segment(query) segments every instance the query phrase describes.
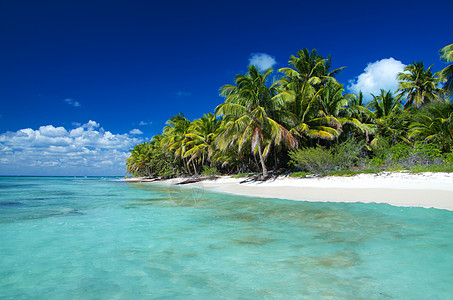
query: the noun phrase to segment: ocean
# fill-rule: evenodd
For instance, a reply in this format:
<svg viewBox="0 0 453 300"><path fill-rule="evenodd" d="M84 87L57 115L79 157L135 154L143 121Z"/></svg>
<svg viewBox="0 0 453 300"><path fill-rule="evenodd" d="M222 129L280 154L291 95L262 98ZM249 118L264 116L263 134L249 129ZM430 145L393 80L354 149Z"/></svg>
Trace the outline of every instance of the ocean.
<svg viewBox="0 0 453 300"><path fill-rule="evenodd" d="M0 299L278 299L453 299L453 211L392 206L383 204L298 202L278 199L266 199L215 193L204 190L201 183L194 189L125 182L112 178L30 177L0 177Z"/></svg>

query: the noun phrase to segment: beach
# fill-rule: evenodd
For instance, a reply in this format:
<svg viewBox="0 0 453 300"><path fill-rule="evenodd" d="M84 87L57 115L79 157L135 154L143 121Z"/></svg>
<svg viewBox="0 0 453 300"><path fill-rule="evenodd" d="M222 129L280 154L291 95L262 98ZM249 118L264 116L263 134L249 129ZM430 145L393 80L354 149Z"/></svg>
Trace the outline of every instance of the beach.
<svg viewBox="0 0 453 300"><path fill-rule="evenodd" d="M244 178L234 178L230 176L222 176L213 180L205 180L200 183L186 184L184 186L202 185L204 189L218 192L257 197L285 199L299 201L338 202L384 203L396 206L434 208L453 211L453 173L429 173L384 172L377 174L361 174L349 177L331 176L325 177L295 178L281 177L265 181L255 181ZM185 180L180 178L157 181L150 184L174 185Z"/></svg>

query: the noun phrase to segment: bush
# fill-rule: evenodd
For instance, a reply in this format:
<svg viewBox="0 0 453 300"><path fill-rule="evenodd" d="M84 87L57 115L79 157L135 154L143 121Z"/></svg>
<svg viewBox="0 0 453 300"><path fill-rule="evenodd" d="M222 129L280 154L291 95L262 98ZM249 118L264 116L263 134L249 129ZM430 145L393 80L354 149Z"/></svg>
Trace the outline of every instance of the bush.
<svg viewBox="0 0 453 300"><path fill-rule="evenodd" d="M368 161L370 166L378 167L382 166L390 170L403 169L410 169L418 165L423 165L438 164L444 162L445 160L441 150L436 144L417 141L411 146L405 143L397 143L391 146L387 139L380 139L379 144L374 145L373 150L374 157Z"/></svg>
<svg viewBox="0 0 453 300"><path fill-rule="evenodd" d="M306 148L293 150L289 152L291 164L302 171L304 171L316 174L324 174L333 171L338 171L347 170L356 165L363 156L363 144L353 140L351 140L344 143L336 145L329 149L318 145L316 148Z"/></svg>
<svg viewBox="0 0 453 300"><path fill-rule="evenodd" d="M204 166L202 173L205 176L210 177L214 177L218 175L219 175L219 173L216 167L212 167Z"/></svg>
<svg viewBox="0 0 453 300"><path fill-rule="evenodd" d="M255 173L241 173L231 176L234 178L238 178L249 177L255 175Z"/></svg>
<svg viewBox="0 0 453 300"><path fill-rule="evenodd" d="M437 160L441 158L442 156L442 151L435 144L431 143L426 143L418 141L414 144L414 149L413 153L418 156L429 160Z"/></svg>
<svg viewBox="0 0 453 300"><path fill-rule="evenodd" d="M300 177L304 178L311 173L305 172L294 172L290 174L289 177L294 178L300 178Z"/></svg>
<svg viewBox="0 0 453 300"><path fill-rule="evenodd" d="M389 159L395 162L398 162L403 160L407 160L412 153L412 149L409 145L400 143L397 143L389 149L388 158Z"/></svg>
<svg viewBox="0 0 453 300"><path fill-rule="evenodd" d="M293 150L289 152L290 159L290 163L297 168L303 171L307 171L314 174L324 173L333 169L334 169L334 157L332 151L318 145L317 147L313 148L306 148Z"/></svg>
<svg viewBox="0 0 453 300"><path fill-rule="evenodd" d="M343 143L336 145L332 148L334 156L334 163L337 170L345 170L349 169L354 166L358 163L360 159L364 157L364 153L363 150L364 146L363 142L358 142L354 140L350 140Z"/></svg>
<svg viewBox="0 0 453 300"><path fill-rule="evenodd" d="M444 155L444 159L443 162L448 166L453 166L453 153L447 153Z"/></svg>

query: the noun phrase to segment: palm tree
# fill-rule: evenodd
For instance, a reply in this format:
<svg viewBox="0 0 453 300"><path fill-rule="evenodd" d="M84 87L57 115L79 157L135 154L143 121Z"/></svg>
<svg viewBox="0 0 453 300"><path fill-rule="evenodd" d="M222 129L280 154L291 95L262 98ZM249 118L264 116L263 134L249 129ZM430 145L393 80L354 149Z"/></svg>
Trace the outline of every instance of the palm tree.
<svg viewBox="0 0 453 300"><path fill-rule="evenodd" d="M185 157L187 139L186 135L188 132L191 122L185 117L183 113L179 113L179 114L169 119L166 123L166 125L163 130L163 137L160 143L162 149L167 153L171 153L174 157L175 162L178 162L183 165L187 172L190 173L189 165ZM195 171L196 174L196 168Z"/></svg>
<svg viewBox="0 0 453 300"><path fill-rule="evenodd" d="M348 94L344 96L347 98L347 103L342 110L342 114L351 118L357 119L359 121L363 124L371 122L373 117L374 117L373 112L370 111L364 101L363 94L360 90L357 95L353 94Z"/></svg>
<svg viewBox="0 0 453 300"><path fill-rule="evenodd" d="M186 135L187 140L186 145L187 149L184 155L184 158L189 158L188 163L197 161L199 165L205 165L203 164L208 163L211 157L215 150L215 146L214 142L221 124L221 120L216 118L213 113L204 114L202 118L194 120L191 124Z"/></svg>
<svg viewBox="0 0 453 300"><path fill-rule="evenodd" d="M332 86L337 82L334 78L343 68L331 70L331 58L323 59L314 48L311 52L308 49L298 50L297 56L291 56L289 63L290 67L279 69L285 76L278 81L279 91L285 91L292 96L285 102L287 119L290 120L284 122L291 130L291 134L300 140L305 138L314 139L325 139L332 140L340 135L340 126L338 120L325 112L326 107L322 108L321 99L332 90ZM329 101L323 103L326 105Z"/></svg>
<svg viewBox="0 0 453 300"><path fill-rule="evenodd" d="M225 121L225 126L223 130L216 139L216 143L220 150L225 150L230 147L237 146L239 153L245 145L250 145L252 154L258 154L263 174L263 177L267 177L268 173L265 160L270 151L272 145L278 145L283 142L288 145L293 146L295 142L288 130L271 117L279 111L285 101L289 100L290 96L287 92L277 93L274 85L270 87L266 85L268 77L272 73L272 69L268 69L262 73L254 66L248 66L249 71L244 75L237 75L235 79L235 85L225 85L220 90L220 94L226 98L224 103L216 107L216 116L223 116Z"/></svg>
<svg viewBox="0 0 453 300"><path fill-rule="evenodd" d="M415 118L416 120L409 127L409 137L420 137L427 141L438 143L445 152L451 152L453 149L453 103L447 103L445 104L439 104L427 106L426 109L418 113Z"/></svg>
<svg viewBox="0 0 453 300"><path fill-rule="evenodd" d="M126 159L126 171L134 176L147 176L151 177L152 173L149 167L150 158L150 154L152 150L152 146L149 142L145 142L135 146L134 148L130 150L131 156Z"/></svg>
<svg viewBox="0 0 453 300"><path fill-rule="evenodd" d="M414 105L418 107L431 102L443 102L443 91L436 86L441 80L440 78L431 72L432 65L425 71L423 62L415 62L411 65L406 66L404 70L407 73L399 73L397 77L399 81L399 87L396 92L399 92L396 98L400 99L405 96L406 98L406 103L404 104L404 108Z"/></svg>
<svg viewBox="0 0 453 300"><path fill-rule="evenodd" d="M279 82L279 85L283 87L286 91L293 93L295 99L292 104L291 111L300 119L304 113L304 106L326 82L332 80L344 67L333 70L331 70L331 58L324 59L318 54L316 49L314 49L310 52L307 48L298 51L297 56L291 56L288 64L291 66L277 70L285 75Z"/></svg>
<svg viewBox="0 0 453 300"><path fill-rule="evenodd" d="M390 90L388 92L381 88L381 94L377 96L371 93L373 100L366 106L373 110L375 118L379 118L386 117L400 110L401 108L401 101L399 98L395 98Z"/></svg>
<svg viewBox="0 0 453 300"><path fill-rule="evenodd" d="M440 74L441 78L445 81L444 85L444 89L445 89L450 92L453 92L453 64L450 64L450 65L446 67L442 70ZM449 63L453 62L453 44L451 44L444 47L440 50L441 58L443 60L448 63Z"/></svg>

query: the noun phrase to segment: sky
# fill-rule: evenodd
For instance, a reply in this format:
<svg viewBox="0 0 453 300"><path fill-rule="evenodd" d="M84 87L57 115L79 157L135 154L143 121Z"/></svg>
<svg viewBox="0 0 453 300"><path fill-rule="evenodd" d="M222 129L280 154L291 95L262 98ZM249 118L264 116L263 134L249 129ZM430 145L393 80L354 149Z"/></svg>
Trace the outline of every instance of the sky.
<svg viewBox="0 0 453 300"><path fill-rule="evenodd" d="M191 120L213 111L223 100L219 95L220 86L234 83L235 74L245 74L250 63L262 68L271 67L275 70L287 66L289 58L302 48L315 49L324 57L331 55L333 68L346 67L337 79L351 94L362 90L368 99L382 89L397 89L396 74L415 61L422 61L436 71L447 66L439 58L438 50L453 42L451 27L452 1L446 1L231 1L83 1L39 1L1 0L0 6L0 175L123 176L129 149L161 132L167 120L181 111Z"/></svg>

